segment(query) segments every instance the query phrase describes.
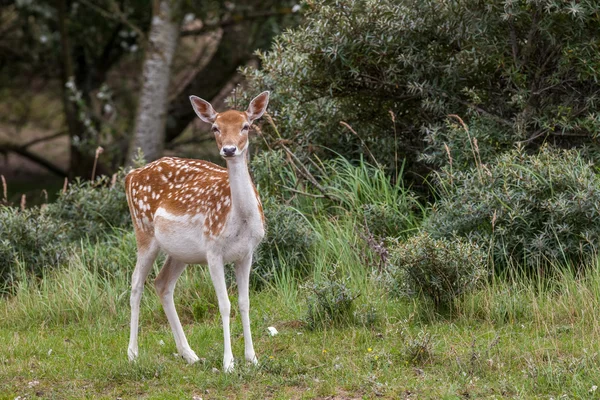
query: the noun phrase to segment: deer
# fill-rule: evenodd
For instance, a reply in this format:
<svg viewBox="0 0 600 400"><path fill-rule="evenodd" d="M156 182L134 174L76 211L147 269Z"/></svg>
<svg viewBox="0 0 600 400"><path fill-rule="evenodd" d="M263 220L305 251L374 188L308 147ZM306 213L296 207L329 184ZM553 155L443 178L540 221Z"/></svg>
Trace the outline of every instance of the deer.
<svg viewBox="0 0 600 400"><path fill-rule="evenodd" d="M224 265L234 262L238 296L238 304L242 322L246 361L257 365L258 361L253 345L249 313L249 282L253 252L265 235L265 221L261 202L248 170L248 136L251 125L266 112L270 92L265 91L253 99L246 111L229 110L218 114L209 102L195 96L189 96L192 106L199 119L211 125L220 155L228 166L224 168L206 161L171 157L164 157L128 173L125 180L127 198L137 243L137 261L132 275L130 300L131 312L128 358L131 362L138 357L138 333L140 304L145 281L160 250L166 253L166 259L154 283L174 337L178 354L191 365L200 359L190 347L175 308L173 297L176 282L188 264L206 264L217 296L222 323L224 349L223 362L224 371L231 372L234 366L230 335L230 302L227 291Z"/></svg>

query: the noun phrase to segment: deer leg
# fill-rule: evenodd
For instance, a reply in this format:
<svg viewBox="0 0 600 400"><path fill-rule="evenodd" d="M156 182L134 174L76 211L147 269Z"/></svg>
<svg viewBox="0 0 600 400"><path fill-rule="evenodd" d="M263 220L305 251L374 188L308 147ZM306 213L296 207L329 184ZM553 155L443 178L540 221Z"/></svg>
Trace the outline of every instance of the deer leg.
<svg viewBox="0 0 600 400"><path fill-rule="evenodd" d="M252 257L252 253L249 253L246 257L236 263L235 268L236 280L238 288L238 301L241 317L243 329L245 348L245 360L251 362L256 365L258 361L254 350L251 332L249 313L250 302L249 301L249 278L251 269Z"/></svg>
<svg viewBox="0 0 600 400"><path fill-rule="evenodd" d="M155 288L162 304L173 333L177 349L180 355L190 364L196 363L199 359L195 352L191 349L189 345L181 324L174 304L173 295L175 286L178 279L186 267L187 264L168 256L162 268L155 281Z"/></svg>
<svg viewBox="0 0 600 400"><path fill-rule="evenodd" d="M208 258L209 271L216 293L222 320L224 340L224 348L223 367L226 372L232 372L234 365L234 361L231 348L230 329L230 302L227 291L223 261L221 257L217 256L213 256Z"/></svg>
<svg viewBox="0 0 600 400"><path fill-rule="evenodd" d="M139 313L140 303L144 287L144 283L151 269L158 252L158 248L153 241L147 246L140 248L138 245L137 259L135 268L132 277L132 287L130 299L131 312L130 331L130 339L128 349L128 357L131 362L138 357L138 339Z"/></svg>

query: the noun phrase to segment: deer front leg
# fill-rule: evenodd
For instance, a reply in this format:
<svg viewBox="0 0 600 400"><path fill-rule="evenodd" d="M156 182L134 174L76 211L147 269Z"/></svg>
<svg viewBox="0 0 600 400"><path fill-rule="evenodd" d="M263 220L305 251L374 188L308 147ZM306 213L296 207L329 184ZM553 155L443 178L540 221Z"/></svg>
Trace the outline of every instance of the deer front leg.
<svg viewBox="0 0 600 400"><path fill-rule="evenodd" d="M178 279L185 268L186 264L173 258L168 256L160 272L155 281L155 287L172 330L176 344L177 349L179 354L190 364L196 363L199 359L195 352L191 349L189 345L181 324L174 304L173 295L175 286Z"/></svg>
<svg viewBox="0 0 600 400"><path fill-rule="evenodd" d="M236 280L238 288L238 294L239 298L238 302L240 311L243 329L245 348L245 357L246 361L251 362L257 366L258 362L254 349L251 332L249 313L250 304L249 299L249 278L251 269L252 257L252 253L249 253L246 257L236 263L235 268Z"/></svg>
<svg viewBox="0 0 600 400"><path fill-rule="evenodd" d="M144 283L151 269L159 248L153 242L149 246L142 248L138 248L137 259L135 269L132 276L132 286L130 300L131 311L130 328L130 339L128 349L128 357L131 362L138 357L138 339L139 313L140 303L144 287Z"/></svg>
<svg viewBox="0 0 600 400"><path fill-rule="evenodd" d="M218 301L220 313L222 318L222 322L224 339L224 346L223 367L226 372L231 372L234 367L234 360L231 348L230 329L230 301L228 296L225 278L224 267L222 257L218 256L209 256L208 259L209 272L215 289Z"/></svg>

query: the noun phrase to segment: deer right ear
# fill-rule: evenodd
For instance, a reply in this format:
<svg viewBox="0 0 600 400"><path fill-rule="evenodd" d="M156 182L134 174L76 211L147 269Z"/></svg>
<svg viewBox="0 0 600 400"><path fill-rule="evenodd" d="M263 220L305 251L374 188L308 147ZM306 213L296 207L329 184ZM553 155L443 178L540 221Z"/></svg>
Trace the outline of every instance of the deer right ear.
<svg viewBox="0 0 600 400"><path fill-rule="evenodd" d="M202 121L212 124L215 120L217 116L216 112L210 103L196 96L191 95L190 98L191 103L195 112Z"/></svg>

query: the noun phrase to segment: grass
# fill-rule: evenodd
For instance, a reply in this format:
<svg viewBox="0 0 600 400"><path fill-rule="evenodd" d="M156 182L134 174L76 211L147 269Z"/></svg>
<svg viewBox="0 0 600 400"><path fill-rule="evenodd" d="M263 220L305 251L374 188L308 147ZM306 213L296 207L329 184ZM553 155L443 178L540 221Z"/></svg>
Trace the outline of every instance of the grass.
<svg viewBox="0 0 600 400"><path fill-rule="evenodd" d="M128 320L128 279L134 261L126 251L134 238L129 233L106 245L84 245L73 257L69 267L55 271L36 281L23 276L16 295L0 300L0 399L29 398L218 398L451 398L527 398L552 397L595 398L600 374L600 324L596 312L600 298L600 272L581 279L564 272L551 286L532 281L494 281L479 291L462 299L451 316L438 316L418 302L391 298L382 288L374 274L356 274L361 295L356 300L354 323L312 331L305 327L307 293L284 275L263 291L252 293L251 317L260 366L256 368L240 363L232 375L214 371L221 368L222 346L220 320L208 276L204 267L189 267L178 284L176 302L190 342L203 361L190 367L177 356L169 326L150 282L143 298L139 361L127 362ZM123 270L108 274L93 266L109 256L119 257ZM233 319L232 332L234 354L242 360L243 340L239 319ZM360 259L343 259L345 275ZM309 280L322 279L326 261ZM280 334L272 337L266 333L269 326L276 326ZM366 310L377 317L364 319ZM236 289L231 288L233 303ZM234 306L233 318L239 318Z"/></svg>

